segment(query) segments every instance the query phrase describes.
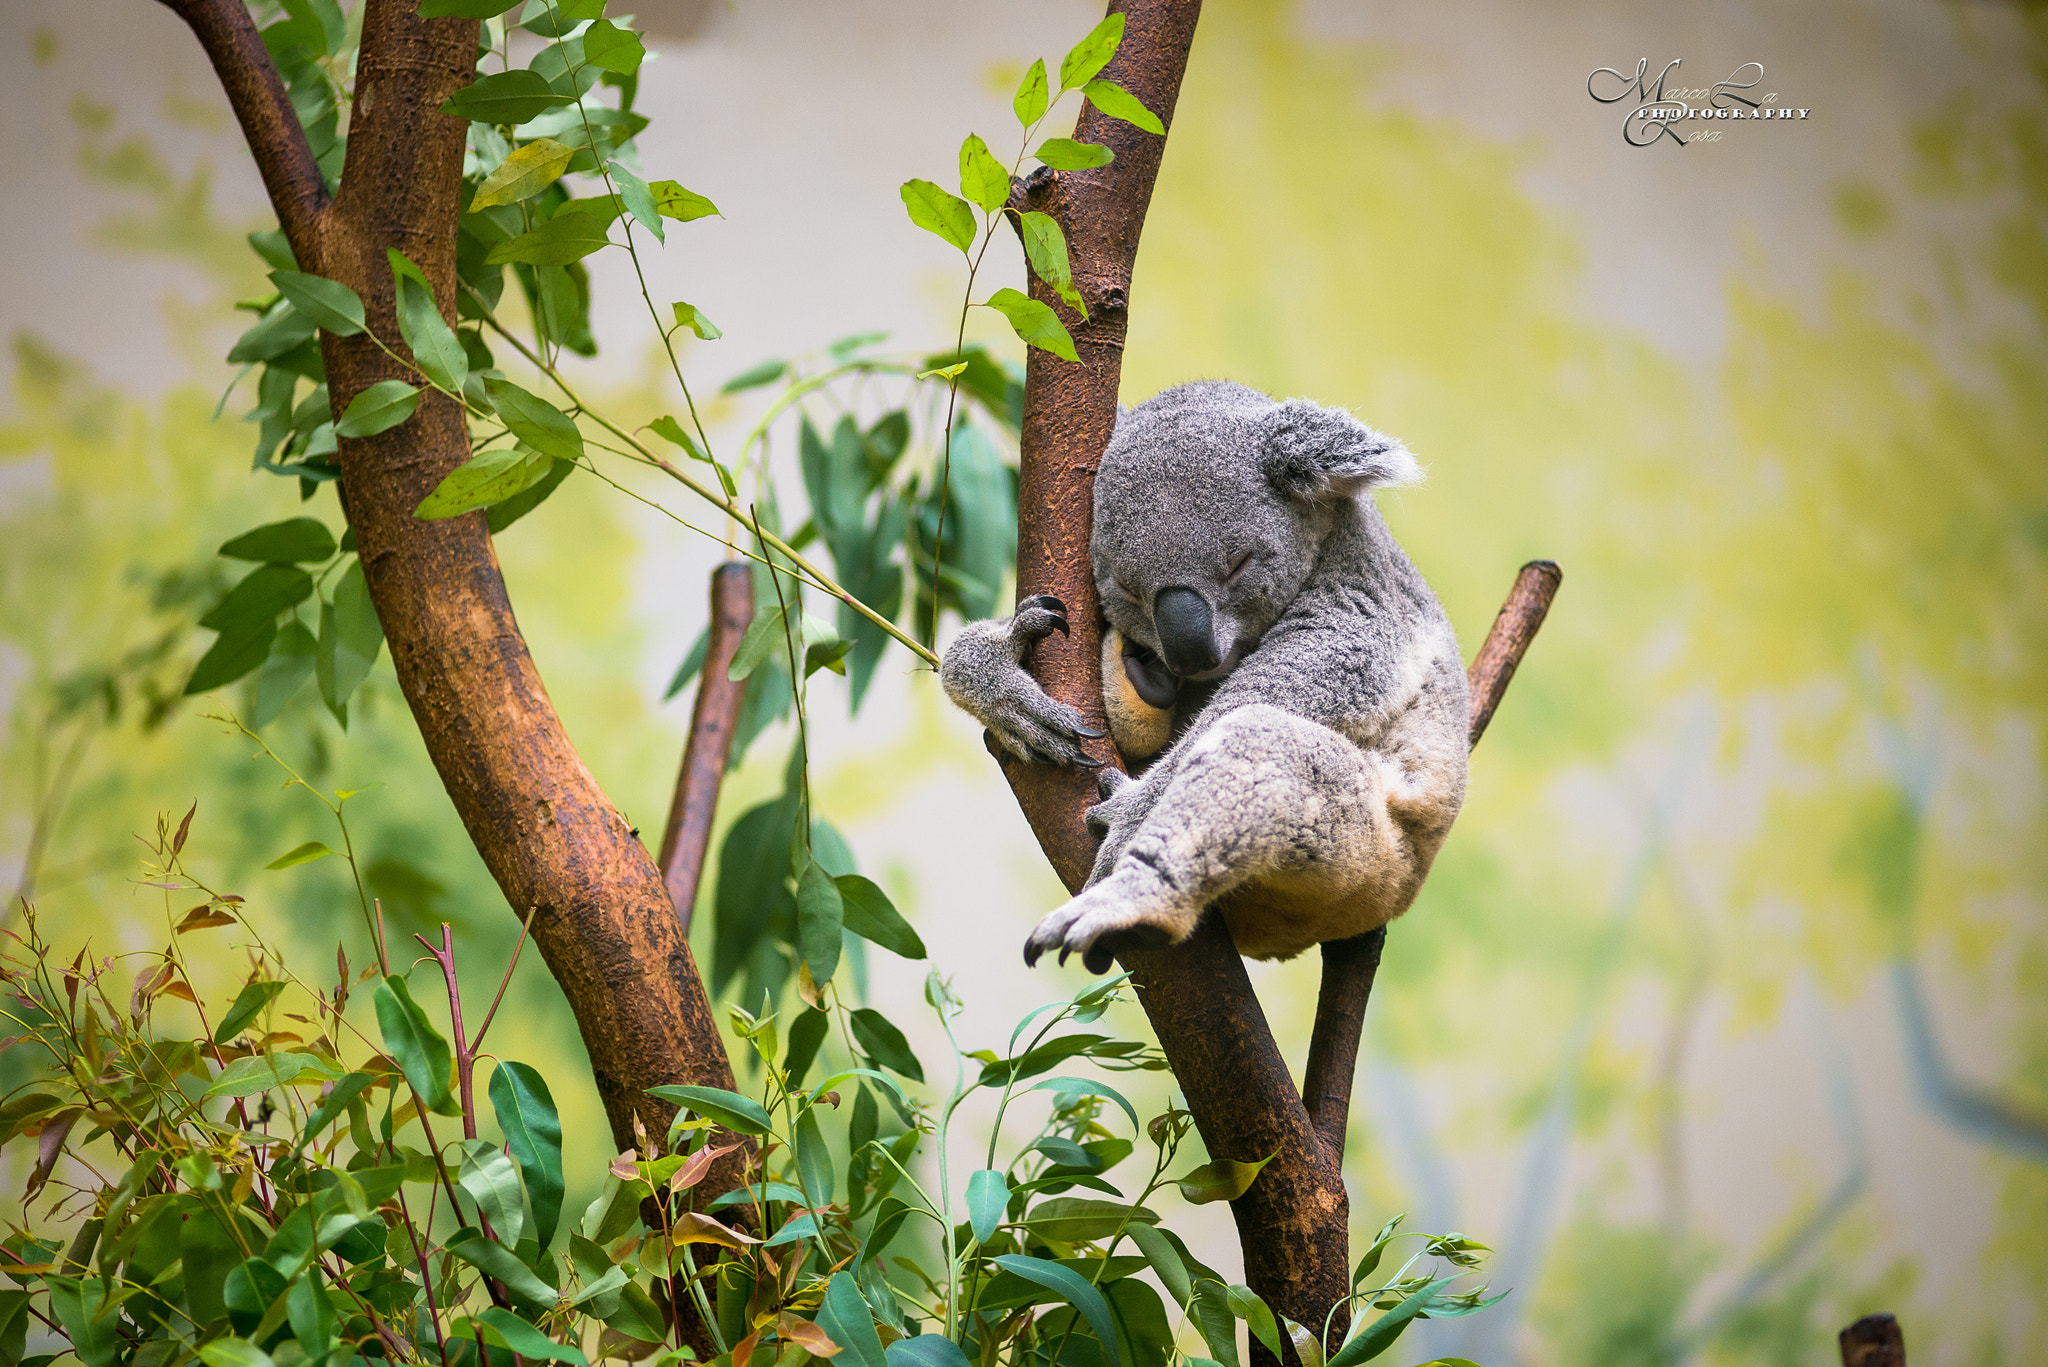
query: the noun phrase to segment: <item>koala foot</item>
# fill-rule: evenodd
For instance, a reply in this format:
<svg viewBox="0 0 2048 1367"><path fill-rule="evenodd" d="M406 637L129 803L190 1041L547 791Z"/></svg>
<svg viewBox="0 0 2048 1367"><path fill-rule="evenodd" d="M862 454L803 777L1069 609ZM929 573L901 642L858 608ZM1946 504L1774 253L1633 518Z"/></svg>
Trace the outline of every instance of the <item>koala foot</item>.
<svg viewBox="0 0 2048 1367"><path fill-rule="evenodd" d="M1163 947L1185 938L1193 927L1193 917L1150 899L1141 901L1133 896L1134 890L1114 877L1090 888L1043 919L1028 938L1023 952L1027 966L1034 966L1042 954L1057 948L1062 965L1070 954L1079 953L1087 970L1098 975L1108 971L1118 954L1127 949Z"/></svg>

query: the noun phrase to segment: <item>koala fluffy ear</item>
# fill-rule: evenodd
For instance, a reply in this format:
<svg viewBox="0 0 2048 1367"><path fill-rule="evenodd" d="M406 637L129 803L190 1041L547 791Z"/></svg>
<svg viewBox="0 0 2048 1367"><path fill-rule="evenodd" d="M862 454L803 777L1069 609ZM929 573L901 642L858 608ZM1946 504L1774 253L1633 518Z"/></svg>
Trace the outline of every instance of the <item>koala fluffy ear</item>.
<svg viewBox="0 0 2048 1367"><path fill-rule="evenodd" d="M1368 427L1341 409L1324 407L1306 399L1290 399L1277 405L1264 419L1262 459L1267 478L1280 494L1303 501L1349 497L1374 487L1418 484L1424 476L1420 466L1401 443Z"/></svg>

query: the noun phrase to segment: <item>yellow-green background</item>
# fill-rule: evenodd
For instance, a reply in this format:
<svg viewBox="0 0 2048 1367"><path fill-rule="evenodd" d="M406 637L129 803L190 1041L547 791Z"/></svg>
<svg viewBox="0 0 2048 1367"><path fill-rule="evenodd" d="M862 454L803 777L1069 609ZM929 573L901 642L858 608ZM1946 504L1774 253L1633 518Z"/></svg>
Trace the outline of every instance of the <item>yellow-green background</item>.
<svg viewBox="0 0 2048 1367"><path fill-rule="evenodd" d="M1473 648L1520 562L1548 555L1567 571L1558 607L1475 760L1468 808L1417 909L1394 930L1369 1025L1348 1168L1360 1227L1399 1212L1494 1243L1502 1308L1405 1338L1401 1362L1456 1351L1492 1364L1823 1363L1838 1325L1870 1309L1901 1314L1915 1363L2024 1363L2048 1357L2048 822L2042 817L2048 649L2048 28L2027 6L1834 3L1799 6L1212 4L1204 17L1134 284L1125 400L1204 374L1350 406L1418 451L1431 479L1382 503ZM239 234L266 221L252 169L187 33L148 0L17 0L0 11L7 396L0 404L0 858L20 868L47 778L82 725L48 726L58 685L148 647L197 615L193 601L154 607L148 586L248 526L297 511L295 490L248 470L244 392L214 421L237 299L265 289ZM717 199L726 216L672 232L656 293L697 301L727 332L684 356L703 390L755 361L879 325L913 349L945 336L960 280L944 248L903 221L894 187L911 174L945 180L964 132L1011 141L1006 93L1026 61L1060 52L1093 21L1088 5L684 4L648 5L645 162ZM857 724L833 684L817 688L819 803L902 902L970 1002L973 1044L1073 981L1022 970L1016 948L1058 892L967 723L897 654ZM197 800L195 858L309 967L358 931L337 860L276 874L264 862L331 827L205 711L245 706L234 690L147 719L136 697L89 737L35 894L47 930L106 955L162 942L163 894L137 886L141 833ZM659 828L685 711L659 692L702 618L706 544L583 479L500 542L516 605L565 722L608 791L640 826ZM302 698L271 739L325 787L383 785L352 802L359 842L398 928L454 922L478 993L509 951L511 917L465 844L382 664L343 732ZM1585 76L1644 57L1702 86L1753 60L1805 122L1725 125L1719 142L1631 149ZM593 1179L606 1142L560 998L529 960L498 1047L547 1070ZM601 361L584 372L623 408L667 407L626 270L599 263ZM876 957L871 991L943 1074L913 968ZM1293 1057L1306 1039L1313 960L1254 974ZM773 733L732 784L727 815L772 789L788 741ZM185 630L144 674L174 692L207 636ZM1221 1266L1236 1262L1221 1213L1171 1211ZM755 409L722 403L713 419L728 442ZM221 985L240 972L226 937L211 945Z"/></svg>

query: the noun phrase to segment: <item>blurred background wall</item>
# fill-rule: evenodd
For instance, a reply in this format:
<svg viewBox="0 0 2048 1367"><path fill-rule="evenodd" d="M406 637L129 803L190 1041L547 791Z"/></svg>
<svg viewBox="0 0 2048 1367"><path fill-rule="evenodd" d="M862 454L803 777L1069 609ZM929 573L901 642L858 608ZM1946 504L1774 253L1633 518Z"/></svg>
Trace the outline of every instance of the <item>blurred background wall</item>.
<svg viewBox="0 0 2048 1367"><path fill-rule="evenodd" d="M1401 1361L1454 1352L1493 1364L1822 1363L1836 1327L1871 1309L1901 1314L1917 1364L2048 1360L2048 750L2048 22L2031 6L1831 0L1796 5L1211 3L1204 17L1139 260L1123 386L1129 403L1187 377L1223 376L1351 407L1419 452L1431 479L1382 505L1473 649L1520 562L1541 554L1566 568L1560 603L1475 759L1469 806L1417 908L1393 929L1369 1024L1348 1169L1361 1231L1397 1212L1495 1244L1499 1309L1409 1335ZM227 305L267 289L240 234L270 224L252 168L190 35L148 0L12 0L0 8L6 398L0 401L0 875L31 867L46 927L107 954L162 939L162 893L136 885L140 833L199 799L197 861L305 957L361 932L338 860L278 874L263 863L327 829L324 814L208 713L234 698L176 701L221 539L299 507L288 484L250 473L225 351L240 327ZM1008 94L1030 58L1060 53L1098 17L1089 5L665 0L642 10L660 55L643 73L644 161L715 199L725 214L672 233L654 288L699 303L726 333L684 356L702 391L754 363L876 328L920 353L946 343L959 284L950 251L904 221L895 187L913 174L947 181L963 133L1009 134ZM997 1044L1018 1013L1079 980L1019 965L1020 938L1059 895L972 725L894 653L855 723L831 680L816 690L819 805L909 913L970 1002L969 1038ZM660 693L700 625L714 546L585 479L500 541L515 604L571 735L628 816L658 832L688 710ZM371 882L403 932L451 920L486 992L516 928L434 781L385 662L342 730L309 699L272 727L271 743L324 787L376 787L349 804ZM1796 120L1718 126L1719 140L1632 148L1587 75L1644 59L1701 88L1753 61ZM505 1050L547 1069L594 1185L607 1142L568 1015L537 960L523 963ZM628 268L596 257L597 389L668 404ZM1313 960L1254 971L1282 1042L1305 1051ZM789 739L771 733L728 785L727 817L777 787ZM875 956L869 992L910 1025L922 967ZM1173 1211L1220 1267L1236 1265L1227 1216ZM109 668L164 681L86 717ZM728 442L759 412L741 395L710 414Z"/></svg>

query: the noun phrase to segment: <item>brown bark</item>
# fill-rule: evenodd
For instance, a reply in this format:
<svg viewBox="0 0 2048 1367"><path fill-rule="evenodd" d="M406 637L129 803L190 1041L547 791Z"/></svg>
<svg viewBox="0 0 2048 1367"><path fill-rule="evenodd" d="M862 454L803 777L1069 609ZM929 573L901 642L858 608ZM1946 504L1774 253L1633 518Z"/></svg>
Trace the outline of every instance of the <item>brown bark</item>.
<svg viewBox="0 0 2048 1367"><path fill-rule="evenodd" d="M751 566L742 560L718 565L711 577L710 616L705 655L685 749L658 861L684 935L689 932L722 782L729 759L746 685L728 678L729 668L754 614Z"/></svg>
<svg viewBox="0 0 2048 1367"><path fill-rule="evenodd" d="M1471 744L1475 746L1485 731L1521 659L1542 624L1562 580L1562 571L1553 561L1539 560L1525 563L1490 632L1467 672L1472 701Z"/></svg>
<svg viewBox="0 0 2048 1367"><path fill-rule="evenodd" d="M670 1082L731 1087L732 1073L700 978L656 863L600 789L563 730L515 621L482 512L440 521L416 520L411 509L470 455L463 415L455 401L429 391L410 420L377 436L340 442L340 493L401 686L434 763L475 846L514 909L534 908L531 933L575 1013L616 1143L632 1146L636 1112L659 1134L673 1110L645 1096L644 1088ZM302 269L346 283L362 297L371 329L395 344L394 291L385 249L399 248L424 271L450 323L455 320L457 220L466 122L436 110L474 75L478 21L418 18L414 0L366 0L344 176L336 198L324 206L304 180L311 157L241 0L166 0L199 35L244 128ZM364 338L321 336L333 413L377 380L417 378ZM710 1195L737 1184L739 1159L723 1162L701 1189Z"/></svg>
<svg viewBox="0 0 2048 1367"><path fill-rule="evenodd" d="M1207 918L1188 941L1171 949L1128 953L1123 960L1212 1156L1247 1161L1275 1157L1234 1207L1248 1282L1278 1314L1318 1327L1348 1291L1348 1206L1340 1167L1361 1022L1383 938L1379 933L1325 947L1325 996L1305 1077L1308 1105L1296 1089L1221 918ZM1102 116L1090 106L1080 117L1075 138L1108 146L1117 154L1108 166L1084 172L1037 172L1013 194L1012 207L1048 212L1061 222L1089 316L1085 323L1036 280L1033 296L1059 310L1075 340L1078 361L1070 364L1035 348L1029 353L1023 427L1018 564L1019 595L1050 593L1066 603L1072 636L1048 638L1033 651L1032 670L1049 692L1101 726L1100 615L1089 552L1094 475L1113 428L1136 252L1165 140ZM1124 43L1106 75L1136 95L1170 127L1199 9L1198 0L1131 0ZM1085 883L1095 851L1081 814L1096 800L1092 773L1076 768L1028 765L999 756L1017 800L1055 871L1071 891ZM1525 628L1482 649L1475 678L1475 737L1484 727L1556 584L1516 592L1541 602L1536 612L1503 610L1503 621ZM1118 759L1103 741L1090 754L1110 764ZM1340 1334L1349 1317L1339 1313L1331 1322Z"/></svg>
<svg viewBox="0 0 2048 1367"><path fill-rule="evenodd" d="M1891 1314L1875 1314L1861 1318L1841 1331L1838 1337L1840 1356L1843 1367L1905 1367L1906 1359L1902 1331L1896 1319Z"/></svg>

